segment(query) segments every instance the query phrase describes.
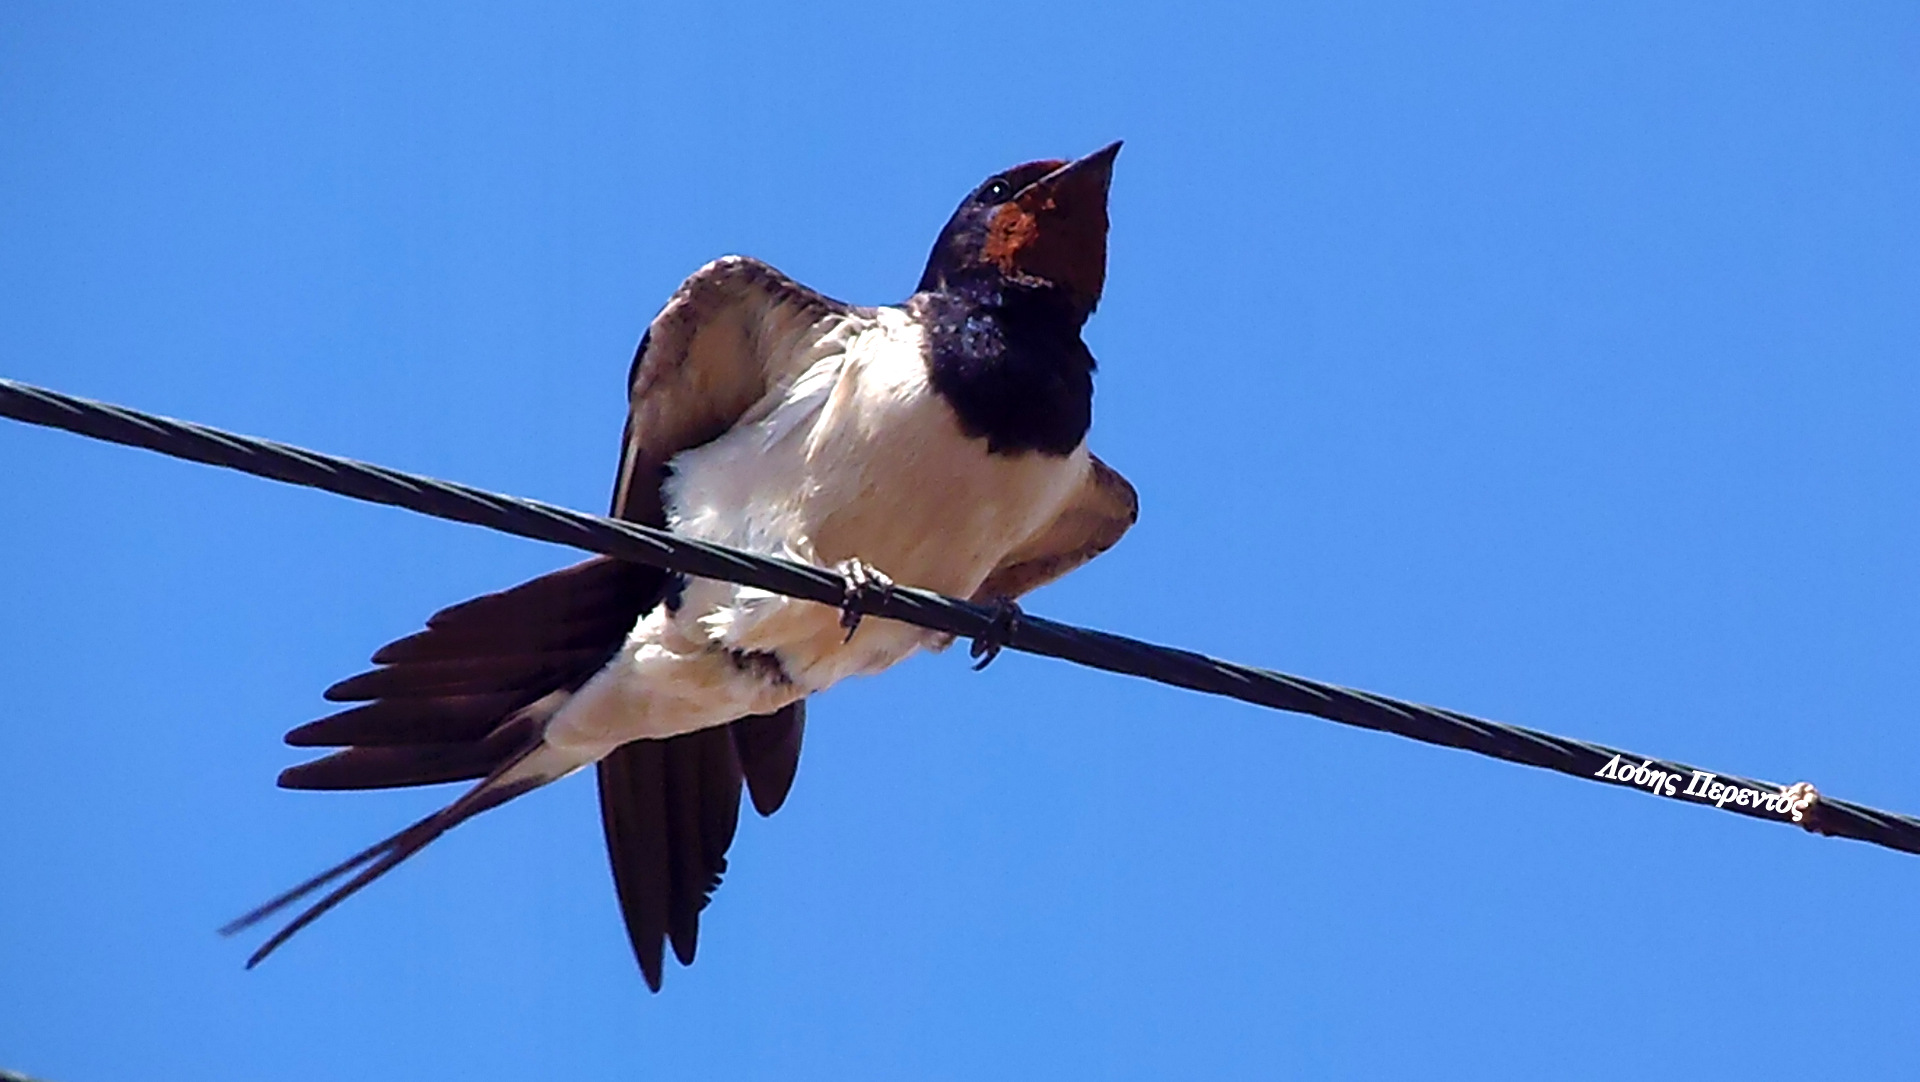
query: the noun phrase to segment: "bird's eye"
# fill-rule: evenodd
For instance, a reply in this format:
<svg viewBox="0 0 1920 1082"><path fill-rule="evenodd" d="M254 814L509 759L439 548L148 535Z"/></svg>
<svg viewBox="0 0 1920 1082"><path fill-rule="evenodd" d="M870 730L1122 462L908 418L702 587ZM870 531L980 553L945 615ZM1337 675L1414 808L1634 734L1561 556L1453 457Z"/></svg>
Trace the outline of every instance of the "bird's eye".
<svg viewBox="0 0 1920 1082"><path fill-rule="evenodd" d="M980 201L987 204L995 204L1005 201L1014 193L1011 183L1004 178L996 177L987 183L981 190L979 197Z"/></svg>

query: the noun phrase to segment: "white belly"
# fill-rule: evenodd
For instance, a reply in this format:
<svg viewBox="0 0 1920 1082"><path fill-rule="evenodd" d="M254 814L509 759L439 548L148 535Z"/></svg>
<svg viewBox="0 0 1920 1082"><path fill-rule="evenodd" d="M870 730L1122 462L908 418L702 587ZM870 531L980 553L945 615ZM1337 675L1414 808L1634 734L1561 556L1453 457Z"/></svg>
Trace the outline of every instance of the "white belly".
<svg viewBox="0 0 1920 1082"><path fill-rule="evenodd" d="M726 436L674 457L665 494L671 527L690 536L826 567L856 557L900 583L963 597L971 595L1013 549L1054 518L1089 468L1084 445L1067 456L987 454L985 441L965 437L951 408L930 388L917 330L898 313L883 309L875 325L751 411ZM689 731L772 710L845 677L886 668L938 637L911 625L873 618L846 644L836 609L718 581L693 580L674 614L658 609L639 625L619 659L587 686L577 701L555 719L555 727L597 744ZM770 666L741 666L740 653L773 655L782 679L769 679Z"/></svg>

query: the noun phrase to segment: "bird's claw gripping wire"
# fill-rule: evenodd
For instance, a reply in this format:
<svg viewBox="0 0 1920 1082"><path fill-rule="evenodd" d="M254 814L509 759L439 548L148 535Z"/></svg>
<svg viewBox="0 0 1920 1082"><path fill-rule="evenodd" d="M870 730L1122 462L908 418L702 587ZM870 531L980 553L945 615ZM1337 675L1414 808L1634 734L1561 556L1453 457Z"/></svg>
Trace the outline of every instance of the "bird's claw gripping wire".
<svg viewBox="0 0 1920 1082"><path fill-rule="evenodd" d="M876 599L890 595L895 585L891 579L858 557L836 563L835 569L843 581L843 595L840 622L846 633L843 643L850 642L864 618L860 608Z"/></svg>
<svg viewBox="0 0 1920 1082"><path fill-rule="evenodd" d="M1017 622L1022 613L1020 606L1011 598L1002 596L994 599L989 605L994 611L991 627L987 633L974 638L970 643L969 654L976 661L972 669L977 672L988 666L1010 642Z"/></svg>

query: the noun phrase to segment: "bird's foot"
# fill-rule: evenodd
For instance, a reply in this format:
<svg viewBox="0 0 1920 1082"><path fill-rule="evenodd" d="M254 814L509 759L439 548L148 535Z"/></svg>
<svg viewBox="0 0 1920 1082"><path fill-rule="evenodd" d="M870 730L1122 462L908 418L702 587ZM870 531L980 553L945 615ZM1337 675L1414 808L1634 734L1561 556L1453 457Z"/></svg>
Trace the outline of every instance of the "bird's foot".
<svg viewBox="0 0 1920 1082"><path fill-rule="evenodd" d="M994 611L993 622L988 633L972 639L968 653L976 662L972 668L977 672L988 666L1011 640L1016 623L1022 614L1021 607L1010 597L1002 596L994 599L989 605Z"/></svg>
<svg viewBox="0 0 1920 1082"><path fill-rule="evenodd" d="M843 643L851 641L862 620L861 606L890 594L896 584L877 569L857 557L839 562L835 567L844 584L840 623L847 631Z"/></svg>

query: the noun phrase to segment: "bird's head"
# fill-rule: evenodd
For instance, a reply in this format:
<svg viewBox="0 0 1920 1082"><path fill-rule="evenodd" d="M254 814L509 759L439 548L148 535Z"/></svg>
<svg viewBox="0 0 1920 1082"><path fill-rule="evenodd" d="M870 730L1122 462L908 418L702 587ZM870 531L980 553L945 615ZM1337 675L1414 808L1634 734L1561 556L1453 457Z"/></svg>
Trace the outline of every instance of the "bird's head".
<svg viewBox="0 0 1920 1082"><path fill-rule="evenodd" d="M1104 285L1108 223L1107 203L1112 166L1121 144L1117 141L1076 161L1046 160L1025 163L990 177L966 197L939 235L918 288L922 292L984 286L998 290L1007 286L1057 291L1080 320L1093 312Z"/></svg>

